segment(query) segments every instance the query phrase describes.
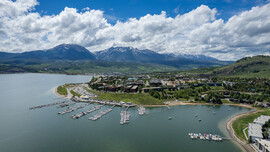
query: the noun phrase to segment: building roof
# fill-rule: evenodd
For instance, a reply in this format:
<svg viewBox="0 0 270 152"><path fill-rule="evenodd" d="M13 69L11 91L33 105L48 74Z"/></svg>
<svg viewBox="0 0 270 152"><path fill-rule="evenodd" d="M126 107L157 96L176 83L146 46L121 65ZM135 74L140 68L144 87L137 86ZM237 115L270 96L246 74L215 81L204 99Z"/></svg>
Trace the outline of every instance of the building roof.
<svg viewBox="0 0 270 152"><path fill-rule="evenodd" d="M263 138L262 134L261 125L257 124L249 123L248 128L248 136L258 137L259 138Z"/></svg>
<svg viewBox="0 0 270 152"><path fill-rule="evenodd" d="M80 96L80 98L89 98L89 96L83 95L84 96Z"/></svg>
<svg viewBox="0 0 270 152"><path fill-rule="evenodd" d="M269 152L270 150L270 140L262 139L256 139L257 142L264 146L264 148L268 150Z"/></svg>
<svg viewBox="0 0 270 152"><path fill-rule="evenodd" d="M143 90L146 89L161 89L161 87L145 87L147 88L142 88Z"/></svg>
<svg viewBox="0 0 270 152"><path fill-rule="evenodd" d="M266 124L264 123L270 119L270 116L262 115L260 117L256 118L253 122L257 124Z"/></svg>
<svg viewBox="0 0 270 152"><path fill-rule="evenodd" d="M151 78L150 83L161 83L161 80L157 79L152 79Z"/></svg>
<svg viewBox="0 0 270 152"><path fill-rule="evenodd" d="M138 88L138 86L133 86L131 89L133 90L134 88L134 90Z"/></svg>

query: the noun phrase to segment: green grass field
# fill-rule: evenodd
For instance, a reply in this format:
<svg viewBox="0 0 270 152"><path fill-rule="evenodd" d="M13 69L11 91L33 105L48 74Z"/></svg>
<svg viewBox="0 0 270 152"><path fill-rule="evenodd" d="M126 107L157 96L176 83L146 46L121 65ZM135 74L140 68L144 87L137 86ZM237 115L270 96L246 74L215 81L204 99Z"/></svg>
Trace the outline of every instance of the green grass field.
<svg viewBox="0 0 270 152"><path fill-rule="evenodd" d="M79 97L82 96L78 93L72 90L70 92L73 96L77 96Z"/></svg>
<svg viewBox="0 0 270 152"><path fill-rule="evenodd" d="M67 90L65 86L60 86L57 88L57 92L61 95L62 95L66 96L67 94Z"/></svg>
<svg viewBox="0 0 270 152"><path fill-rule="evenodd" d="M161 105L165 104L163 103L164 101L163 100L159 100L153 97L148 94L144 93L139 93L135 94L131 93L116 93L104 92L100 92L92 90L86 89L86 90L95 94L98 95L97 99L104 100L112 100L116 101L131 102L135 104L152 105Z"/></svg>

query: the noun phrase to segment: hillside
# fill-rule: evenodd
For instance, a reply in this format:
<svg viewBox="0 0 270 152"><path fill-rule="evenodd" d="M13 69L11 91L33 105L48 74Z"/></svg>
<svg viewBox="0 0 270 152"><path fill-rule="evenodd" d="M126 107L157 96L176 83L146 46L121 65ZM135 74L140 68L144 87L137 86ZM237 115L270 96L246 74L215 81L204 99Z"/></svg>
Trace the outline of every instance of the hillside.
<svg viewBox="0 0 270 152"><path fill-rule="evenodd" d="M132 64L125 62L110 62L86 60L70 61L58 60L60 61L52 61L24 60L9 60L11 61L0 62L0 73L22 73L26 72L37 73L51 73L74 74L97 73L111 73L115 72L126 73L144 73L157 72L170 71L174 71L178 70L177 68L161 65L146 63L145 64L139 63L132 63Z"/></svg>
<svg viewBox="0 0 270 152"><path fill-rule="evenodd" d="M187 73L199 74L209 76L229 76L236 77L234 76L241 77L270 77L270 56L264 56L260 55L258 56L250 57L246 57L239 60L229 65L221 67L211 68L203 68L190 70L184 71Z"/></svg>
<svg viewBox="0 0 270 152"><path fill-rule="evenodd" d="M258 55L260 56L248 57L244 58L239 60L232 64L227 66L221 67L215 70L214 71L213 73L220 75L241 76L239 77L270 77L270 56L266 56Z"/></svg>

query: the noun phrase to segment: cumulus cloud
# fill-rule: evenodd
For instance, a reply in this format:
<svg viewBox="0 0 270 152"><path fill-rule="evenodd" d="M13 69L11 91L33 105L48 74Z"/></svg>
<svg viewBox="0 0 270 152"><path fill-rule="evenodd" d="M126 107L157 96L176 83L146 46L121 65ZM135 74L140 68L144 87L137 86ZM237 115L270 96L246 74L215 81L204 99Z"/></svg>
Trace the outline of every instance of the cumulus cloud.
<svg viewBox="0 0 270 152"><path fill-rule="evenodd" d="M238 59L245 56L250 56L258 54L269 54L270 42L270 15L268 12L270 9L270 4L254 7L250 10L231 17L227 22L221 19L216 19L217 11L215 8L212 9L207 6L203 5L185 14L174 17L168 17L164 11L159 14L148 14L137 19L131 18L124 22L118 21L114 24L109 24L102 10L85 9L81 12L74 8L70 8L66 7L63 11L56 15L46 15L42 16L33 10L38 3L36 0L18 0L14 2L10 0L1 0L0 5L0 51L15 52L26 51L49 48L62 43L74 43L82 45L86 47L91 51L98 51L113 46L130 46L142 49L149 49L163 53L190 54L202 54L218 58L224 60L231 60Z"/></svg>
<svg viewBox="0 0 270 152"><path fill-rule="evenodd" d="M32 10L34 9L34 5L35 6L39 3L35 0L18 0L14 2L10 0L1 0L0 3L0 17L4 16L15 17L22 14Z"/></svg>

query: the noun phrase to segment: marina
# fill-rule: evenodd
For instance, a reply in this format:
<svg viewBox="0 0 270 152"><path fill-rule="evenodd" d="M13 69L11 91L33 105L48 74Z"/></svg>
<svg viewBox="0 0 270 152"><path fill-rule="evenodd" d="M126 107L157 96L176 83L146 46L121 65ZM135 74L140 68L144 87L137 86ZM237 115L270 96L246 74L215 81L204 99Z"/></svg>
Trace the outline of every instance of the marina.
<svg viewBox="0 0 270 152"><path fill-rule="evenodd" d="M218 135L207 134L197 133L199 134L195 133L190 133L188 134L191 139L197 139L204 140L215 141L219 141L219 142L223 140L222 137L221 137Z"/></svg>
<svg viewBox="0 0 270 152"><path fill-rule="evenodd" d="M102 105L98 105L100 106L93 107L89 110L82 112L79 113L71 116L73 119L77 119L88 114L98 110L102 107Z"/></svg>
<svg viewBox="0 0 270 152"><path fill-rule="evenodd" d="M116 106L112 106L111 108L104 110L93 116L89 118L89 120L93 120L94 121L100 118L108 113L112 111L112 109Z"/></svg>
<svg viewBox="0 0 270 152"><path fill-rule="evenodd" d="M90 104L82 104L84 105L80 105L75 107L70 107L72 108L69 107L65 110L61 112L58 112L58 114L64 115L64 114L72 112L79 109L83 108L88 105Z"/></svg>
<svg viewBox="0 0 270 152"><path fill-rule="evenodd" d="M140 115L144 115L146 111L145 110L145 106L144 108L141 104L138 109L139 116Z"/></svg>
<svg viewBox="0 0 270 152"><path fill-rule="evenodd" d="M130 117L130 113L128 110L127 112L128 108L127 106L126 110L122 111L121 110L120 117L121 115L120 122L121 125L129 123Z"/></svg>

